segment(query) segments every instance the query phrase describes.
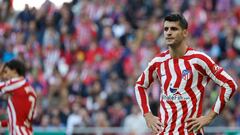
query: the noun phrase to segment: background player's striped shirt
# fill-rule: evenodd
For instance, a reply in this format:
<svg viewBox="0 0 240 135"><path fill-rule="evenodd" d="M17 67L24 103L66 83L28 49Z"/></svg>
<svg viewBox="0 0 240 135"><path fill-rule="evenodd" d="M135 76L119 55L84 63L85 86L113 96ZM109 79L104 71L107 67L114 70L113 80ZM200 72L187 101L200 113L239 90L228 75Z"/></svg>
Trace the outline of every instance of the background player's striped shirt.
<svg viewBox="0 0 240 135"><path fill-rule="evenodd" d="M34 90L24 78L14 78L6 82L0 82L0 89L3 94L5 94L5 93L9 95L8 100L8 105L7 109L8 113L8 120L1 121L1 126L4 127L8 126L10 134L13 135L31 135L33 134L32 125L33 117L35 112L36 104L36 95Z"/></svg>
<svg viewBox="0 0 240 135"><path fill-rule="evenodd" d="M203 98L205 87L209 81L211 79L220 86L221 86L221 90L216 102L211 109L218 114L223 110L225 104L232 96L234 92L237 88L236 84L232 78L208 56L201 52L188 48L184 56L177 58L170 58L169 50L164 52L157 56L150 62L148 66L145 70L141 75L138 80L135 87L135 92L138 103L143 113L143 114L147 113L151 111L149 106L147 94L146 90L155 79L159 81L161 85L160 108L160 120L164 125L164 134L175 134L173 135L182 134L188 134L186 127L187 123L184 121L188 118L194 117L198 117L202 115L202 108Z"/></svg>

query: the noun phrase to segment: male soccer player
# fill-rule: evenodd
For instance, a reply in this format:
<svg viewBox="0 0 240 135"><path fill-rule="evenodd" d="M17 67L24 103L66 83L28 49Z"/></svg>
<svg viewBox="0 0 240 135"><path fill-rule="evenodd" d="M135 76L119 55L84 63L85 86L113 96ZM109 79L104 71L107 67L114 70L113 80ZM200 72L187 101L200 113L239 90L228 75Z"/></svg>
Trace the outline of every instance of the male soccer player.
<svg viewBox="0 0 240 135"><path fill-rule="evenodd" d="M9 133L12 135L32 135L33 133L32 125L33 117L35 112L36 104L36 96L35 92L26 79L24 78L25 74L25 67L23 63L18 60L12 60L2 65L0 69L0 73L1 81L3 80L3 82L0 82L0 92L8 95L8 104L7 108L8 116L8 120L6 120L0 121L0 126L3 127L7 127L7 125L9 129Z"/></svg>
<svg viewBox="0 0 240 135"><path fill-rule="evenodd" d="M188 34L187 30L188 24L184 17L179 14L171 14L165 17L164 22L164 36L166 44L169 49L161 53L154 58L152 60L136 82L135 91L137 101L143 113L145 119L148 126L155 134L174 135L180 134L181 135L203 134L202 127L210 123L222 110L227 101L229 101L237 87L237 86L233 79L225 72L223 68L218 66L211 58L204 53L195 50L189 47L186 39ZM211 79L222 88L216 101L211 110L206 116L202 116L202 106L205 87L210 80ZM159 117L154 116L151 112L149 105L147 93L146 91L154 80L158 80L161 86L160 107Z"/></svg>

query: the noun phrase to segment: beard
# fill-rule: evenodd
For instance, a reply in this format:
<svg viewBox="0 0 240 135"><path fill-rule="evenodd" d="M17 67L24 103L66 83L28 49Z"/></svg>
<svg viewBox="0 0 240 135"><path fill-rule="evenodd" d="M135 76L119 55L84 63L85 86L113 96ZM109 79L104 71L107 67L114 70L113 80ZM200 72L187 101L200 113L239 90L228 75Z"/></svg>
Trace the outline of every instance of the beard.
<svg viewBox="0 0 240 135"><path fill-rule="evenodd" d="M169 47L175 48L179 46L183 41L184 40L175 40L172 42L168 42L170 43L166 42L166 45Z"/></svg>

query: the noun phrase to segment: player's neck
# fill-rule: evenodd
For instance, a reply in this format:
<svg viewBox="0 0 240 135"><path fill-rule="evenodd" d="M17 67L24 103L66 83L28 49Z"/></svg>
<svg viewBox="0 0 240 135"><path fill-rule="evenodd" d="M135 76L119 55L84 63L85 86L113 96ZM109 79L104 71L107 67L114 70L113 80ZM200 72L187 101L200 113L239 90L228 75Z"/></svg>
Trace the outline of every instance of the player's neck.
<svg viewBox="0 0 240 135"><path fill-rule="evenodd" d="M183 43L180 45L175 47L171 47L171 45L169 48L170 54L172 58L178 58L184 56L188 48L188 45L184 43Z"/></svg>
<svg viewBox="0 0 240 135"><path fill-rule="evenodd" d="M18 75L15 75L11 77L14 78L23 79L23 77Z"/></svg>

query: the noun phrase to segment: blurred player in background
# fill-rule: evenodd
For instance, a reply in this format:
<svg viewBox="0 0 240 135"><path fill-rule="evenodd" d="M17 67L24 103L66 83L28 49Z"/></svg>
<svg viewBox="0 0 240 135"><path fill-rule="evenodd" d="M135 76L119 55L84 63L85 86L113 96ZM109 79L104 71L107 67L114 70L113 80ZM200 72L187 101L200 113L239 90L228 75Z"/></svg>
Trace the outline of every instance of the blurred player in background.
<svg viewBox="0 0 240 135"><path fill-rule="evenodd" d="M199 135L203 133L202 127L209 124L223 109L227 101L229 101L237 87L237 86L233 79L225 72L223 68L218 66L209 56L204 53L195 50L189 47L187 41L188 31L187 33L188 24L184 17L178 14L172 14L164 18L164 38L169 49L155 57L141 75L138 80L135 87L135 92L138 103L142 111L148 127L156 134L168 134L173 135L178 134L182 135L197 134ZM220 86L221 86L221 90L215 104L210 112L206 116L202 116L202 106L205 87L210 80L212 80ZM161 85L160 107L159 118L153 115L150 109L148 100L147 91L146 91L155 79L159 81Z"/></svg>
<svg viewBox="0 0 240 135"><path fill-rule="evenodd" d="M12 60L2 65L1 64L0 73L1 80L0 85L0 92L8 95L8 104L7 108L8 116L8 120L6 120L0 121L0 126L3 127L7 127L7 125L9 129L9 133L12 135L29 135L33 134L32 123L36 107L36 93L25 78L25 65L21 62L18 60Z"/></svg>

